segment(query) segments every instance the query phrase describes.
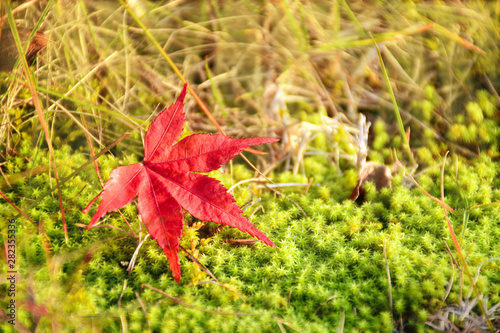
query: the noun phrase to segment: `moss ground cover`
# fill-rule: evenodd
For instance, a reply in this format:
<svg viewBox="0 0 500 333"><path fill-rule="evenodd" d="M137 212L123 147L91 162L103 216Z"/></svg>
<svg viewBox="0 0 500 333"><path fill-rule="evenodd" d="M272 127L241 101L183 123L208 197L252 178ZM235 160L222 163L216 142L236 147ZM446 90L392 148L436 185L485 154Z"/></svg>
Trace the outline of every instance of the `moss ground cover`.
<svg viewBox="0 0 500 333"><path fill-rule="evenodd" d="M499 5L493 2L385 1L182 1L172 2L128 1L129 11L120 2L48 0L20 9L16 1L11 4L17 24L30 29L42 27L49 40L32 69L49 135L44 134L22 67L0 74L1 119L0 134L0 189L9 201L0 198L0 243L6 248L7 221L21 211L27 216L16 219L17 331L174 332L412 332L461 330L472 323L484 331L486 323L474 301L483 301L494 326L499 327L500 296L499 139ZM266 146L267 156L246 155L274 184L265 180L241 158L209 175L222 181L245 210L245 215L279 246L273 249L254 242L238 230L197 220L186 213L181 245L189 254L181 250L182 283L174 282L165 256L140 221L135 202L114 213L107 214L100 227L85 231L92 215L81 211L100 190L113 168L141 161L144 133L156 111L172 102L182 84L172 65L177 66L227 134L236 137L277 136L282 142ZM364 153L369 161L390 165L393 175L392 187L377 191L374 184L366 183L364 200L346 200L357 183L359 162ZM453 245L443 209L408 180L396 164L395 153L425 191L440 198L441 168L446 151L450 151L443 178L445 202L458 212L448 214L478 291L477 295ZM190 94L186 103L187 133L218 132ZM418 168L411 164L370 33L378 44ZM6 320L9 288L6 251L0 251L0 317ZM128 131L132 134L62 184L60 201L53 166L62 180ZM66 239L62 221L61 201L68 230ZM12 324L1 322L1 331L12 331ZM55 150L50 157L48 139ZM365 117L372 127L363 126Z"/></svg>
<svg viewBox="0 0 500 333"><path fill-rule="evenodd" d="M262 244L236 245L226 242L230 239L246 239L247 235L228 227L210 238L204 238L202 223L188 218L181 244L217 277L219 284L209 283L210 277L181 252L182 284L176 284L167 268L167 261L157 244L149 238L140 249L134 270L129 276L123 263L130 261L137 246L137 239L130 234L125 218L138 235L139 225L136 206L130 205L123 209L123 217L114 213L104 222L122 229L103 228L87 231L76 224L88 224L90 217L79 211L95 191L85 185L99 182L91 166L74 179L63 193L71 242L65 243L57 200L48 195L29 212L32 219L41 225L51 240L51 250L47 250L47 243L25 219L18 223L19 300L27 305L31 299L48 314L37 325L48 330L54 322L68 330L96 327L104 331L120 331L124 320L131 331L150 329L154 331L276 331L283 326L288 331L323 332L337 329L341 316L346 328L362 331L393 331L399 324L410 330L423 330L430 315L446 304L457 304L462 299L474 297L469 284L453 262L447 249L452 247L442 208L417 189L403 186L403 176L395 176L393 187L379 193L369 184L366 202L360 205L346 199L355 177L334 177L336 171L324 166L324 159L310 157L305 162L323 179L304 194L302 190L283 190L288 198L273 195L264 189L251 185L234 193L241 204L254 195L259 196L265 213L256 212L251 220L277 243L278 249L270 249ZM447 201L461 213L469 206L488 203L498 195L497 164L484 155L470 166L462 161L451 163L445 178ZM472 209L466 227L461 215L451 217L457 234L464 233L462 247L473 272L489 258L499 257L498 206ZM491 261L482 267L477 285L481 293L487 297L488 308L500 302L498 264ZM48 176L44 174L27 179L13 186L10 196L33 198L48 189ZM432 169L419 178L422 186L432 194L439 194L439 169ZM216 315L178 304L147 288L141 288L141 284L148 284L194 307L217 312L248 314L253 316ZM69 173L73 166L86 161L82 153L69 156L69 149L58 157L69 161L60 172ZM20 322L27 327L33 327L36 314L32 306L19 311ZM303 181L307 180L287 172L276 175L277 182ZM384 252L384 242L391 280L393 308L391 312ZM116 162L116 158L104 158L102 167L105 178ZM248 171L238 166L233 175L237 179L248 177ZM229 185L230 175L217 172L213 174ZM26 145L22 157L33 157L35 151ZM27 168L18 159L11 169L22 171ZM4 215L11 211L6 203L2 203ZM289 198L301 207L306 217ZM40 154L41 165L46 157ZM213 230L215 225L203 226Z"/></svg>

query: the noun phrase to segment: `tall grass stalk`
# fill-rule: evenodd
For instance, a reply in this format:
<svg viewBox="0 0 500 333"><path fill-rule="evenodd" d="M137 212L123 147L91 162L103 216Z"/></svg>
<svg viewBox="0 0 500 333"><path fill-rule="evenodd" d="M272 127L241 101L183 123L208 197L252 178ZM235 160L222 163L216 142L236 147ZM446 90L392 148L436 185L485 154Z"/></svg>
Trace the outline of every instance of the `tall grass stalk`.
<svg viewBox="0 0 500 333"><path fill-rule="evenodd" d="M41 105L36 87L36 81L33 73L24 55L27 48L23 48L19 35L12 11L10 7L10 1L5 1L5 8L8 20L17 49L19 59L21 62L31 95L36 112L45 135L51 158L53 162L54 174L57 184L59 184L59 177L57 169L54 151L49 131ZM57 185L59 202L65 238L66 242L68 242L68 236L61 191ZM47 4L37 25L39 27L43 19L47 14L53 0L50 0ZM30 37L32 38L37 30L33 30ZM30 41L28 38L27 44L28 46Z"/></svg>
<svg viewBox="0 0 500 333"><path fill-rule="evenodd" d="M370 32L370 35L376 48L383 76L385 80L387 87L389 91L394 108L394 113L398 123L400 134L402 138L402 142L404 142L407 153L413 166L415 166L416 162L410 147L409 137L407 136L396 99L383 59L379 48L373 37Z"/></svg>

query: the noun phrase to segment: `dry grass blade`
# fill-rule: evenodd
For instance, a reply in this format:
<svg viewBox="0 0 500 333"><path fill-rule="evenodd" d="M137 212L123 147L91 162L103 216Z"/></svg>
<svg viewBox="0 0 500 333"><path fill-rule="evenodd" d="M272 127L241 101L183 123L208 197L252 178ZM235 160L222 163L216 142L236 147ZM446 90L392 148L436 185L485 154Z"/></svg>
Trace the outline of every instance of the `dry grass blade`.
<svg viewBox="0 0 500 333"><path fill-rule="evenodd" d="M140 19L132 10L123 0L119 0L120 2L134 20L140 27L144 32L148 38L155 46L160 53L168 63L172 69L176 74L182 81L184 83L188 84L188 89L199 105L203 111L210 120L217 128L221 134L226 135L216 120L208 109L205 104L198 95L192 88L176 65L151 33L148 28L144 25Z"/></svg>
<svg viewBox="0 0 500 333"><path fill-rule="evenodd" d="M442 201L437 198L433 196L423 189L407 170L405 168L399 160L396 155L397 154L394 154L396 161L398 165L410 179L423 193L441 206L457 215L459 214L451 207Z"/></svg>
<svg viewBox="0 0 500 333"><path fill-rule="evenodd" d="M448 283L448 285L444 296L443 297L442 302L444 303L448 297L451 291L453 284L453 283L455 276L455 267L453 263L454 259L450 252L450 261L452 269L452 274ZM446 242L445 243L446 245Z"/></svg>
<svg viewBox="0 0 500 333"><path fill-rule="evenodd" d="M474 279L474 283L476 283L479 277L480 272L482 268L486 263L494 261L499 261L500 259L500 258L491 258L483 262L478 266L475 278Z"/></svg>
<svg viewBox="0 0 500 333"><path fill-rule="evenodd" d="M443 35L455 41L459 44L468 49L478 53L485 56L485 52L481 49L470 42L455 34L446 28L436 23L424 16L419 14L419 17L428 22L434 25L434 29L439 32Z"/></svg>
<svg viewBox="0 0 500 333"><path fill-rule="evenodd" d="M345 318L345 312L346 311L342 310L340 316L338 325L337 329L337 333L342 333L344 332Z"/></svg>
<svg viewBox="0 0 500 333"><path fill-rule="evenodd" d="M243 153L238 154L246 161L246 163L250 165L258 174L264 178L269 182L274 184L274 182L270 179L267 177L250 162Z"/></svg>
<svg viewBox="0 0 500 333"><path fill-rule="evenodd" d="M144 316L147 322L149 331L149 332L153 331L151 329L151 324L150 322L148 313L145 305L141 298L136 290L134 290L134 292L138 301L140 305Z"/></svg>
<svg viewBox="0 0 500 333"><path fill-rule="evenodd" d="M15 14L21 12L29 7L39 1L40 0L29 0L31 1L27 1L24 3L19 5L19 6L12 10L12 14ZM2 21L8 18L8 14L6 14L1 17L0 21ZM10 0L5 0L4 3L9 1Z"/></svg>
<svg viewBox="0 0 500 333"><path fill-rule="evenodd" d="M54 164L54 174L56 179L56 183L59 184L59 179L52 142L49 131L38 95L34 78L30 68L24 55L25 52L21 43L17 28L10 5L10 1L7 1L5 7L7 14L7 18L9 23L19 56L32 98L34 106L44 133L49 149L50 155ZM58 185L58 191L59 203L61 211L61 215L66 242L68 242L68 236L61 191Z"/></svg>
<svg viewBox="0 0 500 333"><path fill-rule="evenodd" d="M478 208L486 207L500 204L500 201L497 201L495 202L483 204L480 204L474 205L470 207L469 206L469 211L473 209Z"/></svg>
<svg viewBox="0 0 500 333"><path fill-rule="evenodd" d="M4 177L4 181L0 182L0 188L1 188L7 185L9 187L23 181L27 178L31 178L33 176L46 172L49 168L47 164L43 165L41 165L33 169L25 171L22 172L17 174L11 175Z"/></svg>
<svg viewBox="0 0 500 333"><path fill-rule="evenodd" d="M127 270L129 274L129 278L131 278L131 273L134 268L137 257L140 249L147 239L149 238L150 234L147 234L140 242L136 248L134 252L127 268Z"/></svg>
<svg viewBox="0 0 500 333"><path fill-rule="evenodd" d="M430 315L425 325L427 325L435 330L442 332L488 332L488 326L484 318L485 317L479 317L471 310L478 305L478 299L468 299L457 305L449 305L439 310L437 314ZM492 316L494 319L499 317L494 315L498 310L500 306L500 302L488 309L488 316Z"/></svg>
<svg viewBox="0 0 500 333"><path fill-rule="evenodd" d="M84 115L81 115L82 122L86 129L85 134L87 141L89 145L90 152L92 157L95 157L94 147L92 141L88 127L86 120ZM96 160L95 159L94 164L95 170L102 187L104 187L104 183L101 177L99 169L98 161Z"/></svg>
<svg viewBox="0 0 500 333"><path fill-rule="evenodd" d="M187 80L170 57L161 46L156 39L151 33L148 28L144 25L140 19L132 10L123 0L119 0L123 6L132 17L136 23L140 26L148 38L155 46L160 53L168 63L176 74L182 81L183 83L187 84L187 88L202 110L212 123L222 135L226 135L206 105L201 99L188 82ZM259 155L265 154L264 153L251 148L247 148L243 150L249 152Z"/></svg>
<svg viewBox="0 0 500 333"><path fill-rule="evenodd" d="M119 315L122 327L122 332L126 333L127 331L128 333L128 328L127 321L122 312L120 315ZM124 281L121 294L120 295L118 301L118 306L119 310L121 308L121 304L122 298L125 292L127 285L127 279L124 279Z"/></svg>
<svg viewBox="0 0 500 333"><path fill-rule="evenodd" d="M51 86L52 90L42 86L38 86L37 91L48 95L55 96L61 100L53 102L55 105L59 105L58 103L63 100L73 103L77 105L105 113L122 122L128 126L133 129L141 129L143 128L141 124L144 120L141 118L136 117L132 115L125 115L121 113L111 109L103 107L92 101L84 97L73 92L69 92L61 93L52 89L59 89ZM27 82L6 73L0 72L0 77L6 77L14 81L14 80L23 86L28 87ZM75 97L71 97L72 94Z"/></svg>
<svg viewBox="0 0 500 333"><path fill-rule="evenodd" d="M271 188L265 184L263 184L264 187L273 192L277 194L282 196L288 200L298 208L302 213L304 217L307 217L307 215L305 211L301 208L299 204L292 199L286 195L272 188Z"/></svg>
<svg viewBox="0 0 500 333"><path fill-rule="evenodd" d="M413 165L417 165L416 164L412 151L411 151L409 139L404 128L404 126L396 99L395 95L393 91L389 77L379 48L374 38L370 32L370 36L371 36L376 49L381 67L381 70L387 86L387 88L390 94L394 109L394 111L398 124L401 137L403 142L405 142L405 147L407 151L409 157Z"/></svg>
<svg viewBox="0 0 500 333"><path fill-rule="evenodd" d="M480 294L474 280L464 256L462 252L452 225L450 220L448 216L447 209L444 205L444 171L445 167L446 159L448 152L446 152L443 162L441 173L441 201L449 231L455 247L465 272L470 281L471 284L477 299L481 299L480 298ZM485 318L490 332L494 333L495 330L486 310L483 301L479 300L478 303L481 313Z"/></svg>

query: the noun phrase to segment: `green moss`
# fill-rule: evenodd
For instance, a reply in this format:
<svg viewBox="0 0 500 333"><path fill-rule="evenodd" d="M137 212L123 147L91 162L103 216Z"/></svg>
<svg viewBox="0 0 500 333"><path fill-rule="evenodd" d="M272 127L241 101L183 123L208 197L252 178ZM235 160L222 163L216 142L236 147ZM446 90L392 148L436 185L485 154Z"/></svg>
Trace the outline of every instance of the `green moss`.
<svg viewBox="0 0 500 333"><path fill-rule="evenodd" d="M466 106L466 110L468 115L472 121L476 123L480 123L484 118L483 112L480 105L478 103L474 102L468 102Z"/></svg>

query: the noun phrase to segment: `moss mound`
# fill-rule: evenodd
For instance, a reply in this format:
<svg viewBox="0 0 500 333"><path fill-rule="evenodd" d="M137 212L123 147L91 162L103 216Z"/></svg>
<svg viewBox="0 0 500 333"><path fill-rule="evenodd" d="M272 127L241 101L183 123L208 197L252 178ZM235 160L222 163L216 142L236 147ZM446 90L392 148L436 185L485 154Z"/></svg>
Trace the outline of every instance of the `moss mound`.
<svg viewBox="0 0 500 333"><path fill-rule="evenodd" d="M279 248L271 248L261 244L237 245L234 240L248 239L246 235L233 228L225 228L208 238L217 225L203 223L188 216L181 244L215 275L217 283L181 251L182 284L178 284L173 280L165 257L154 240L148 239L140 246L134 270L129 274L126 267L138 245L141 232L136 208L132 203L122 210L123 216L114 212L102 223L122 230L105 227L87 231L77 224L88 224L91 218L80 211L97 191L87 184L98 185L93 167L88 167L64 186L63 195L70 242L65 243L57 197L46 196L29 211L32 220L43 228L51 240L52 251L48 250L47 242L26 219L17 219L17 241L19 322L26 327L49 330L55 324L65 331L95 328L104 331L120 331L125 324L131 331L186 332L271 332L280 329L313 332L333 331L342 323L346 329L362 331L391 331L402 325L409 330L423 331L428 317L447 304L458 304L461 299L474 298L470 284L457 267L446 247L453 248L442 208L415 187L409 189L402 176L396 175L392 188L377 192L369 182L365 201L361 206L346 199L356 180L354 172L348 172L342 177L321 157L305 158L306 170L314 170L317 179L305 194L305 187L280 189L285 196L278 196L257 184L241 185L234 190L240 205L249 199L259 197L262 211L254 204L248 211L255 211L250 220L270 236ZM456 159L450 164L444 180L447 202L460 213L450 216L471 270L481 268L477 285L481 294L487 297L487 308L500 302L498 264L494 261L481 266L489 258L500 257L499 205L469 209L473 205L487 204L499 196L497 172L500 164L483 155L473 164ZM47 174L39 174L12 184L10 197L38 198L49 188ZM432 195L439 196L440 170L434 167L418 177L420 184ZM70 154L69 148L58 152L58 158L68 160L60 169L64 177L87 160L82 153ZM305 177L285 172L275 177L278 183L307 182ZM20 157L9 164L12 173L31 169ZM238 164L233 171L234 181L248 178L249 170ZM101 165L106 180L117 159L105 157ZM25 143L20 152L31 159L37 151ZM391 280L392 314L384 251L384 243ZM231 177L218 171L210 175L221 179L228 187ZM156 288L177 299L173 301L142 284ZM10 210L8 204L2 203L3 218ZM42 165L47 162L40 152L37 160ZM3 296L1 306L5 309L9 298ZM25 209L31 202L24 199L21 208ZM124 220L130 224L135 233L135 238Z"/></svg>

